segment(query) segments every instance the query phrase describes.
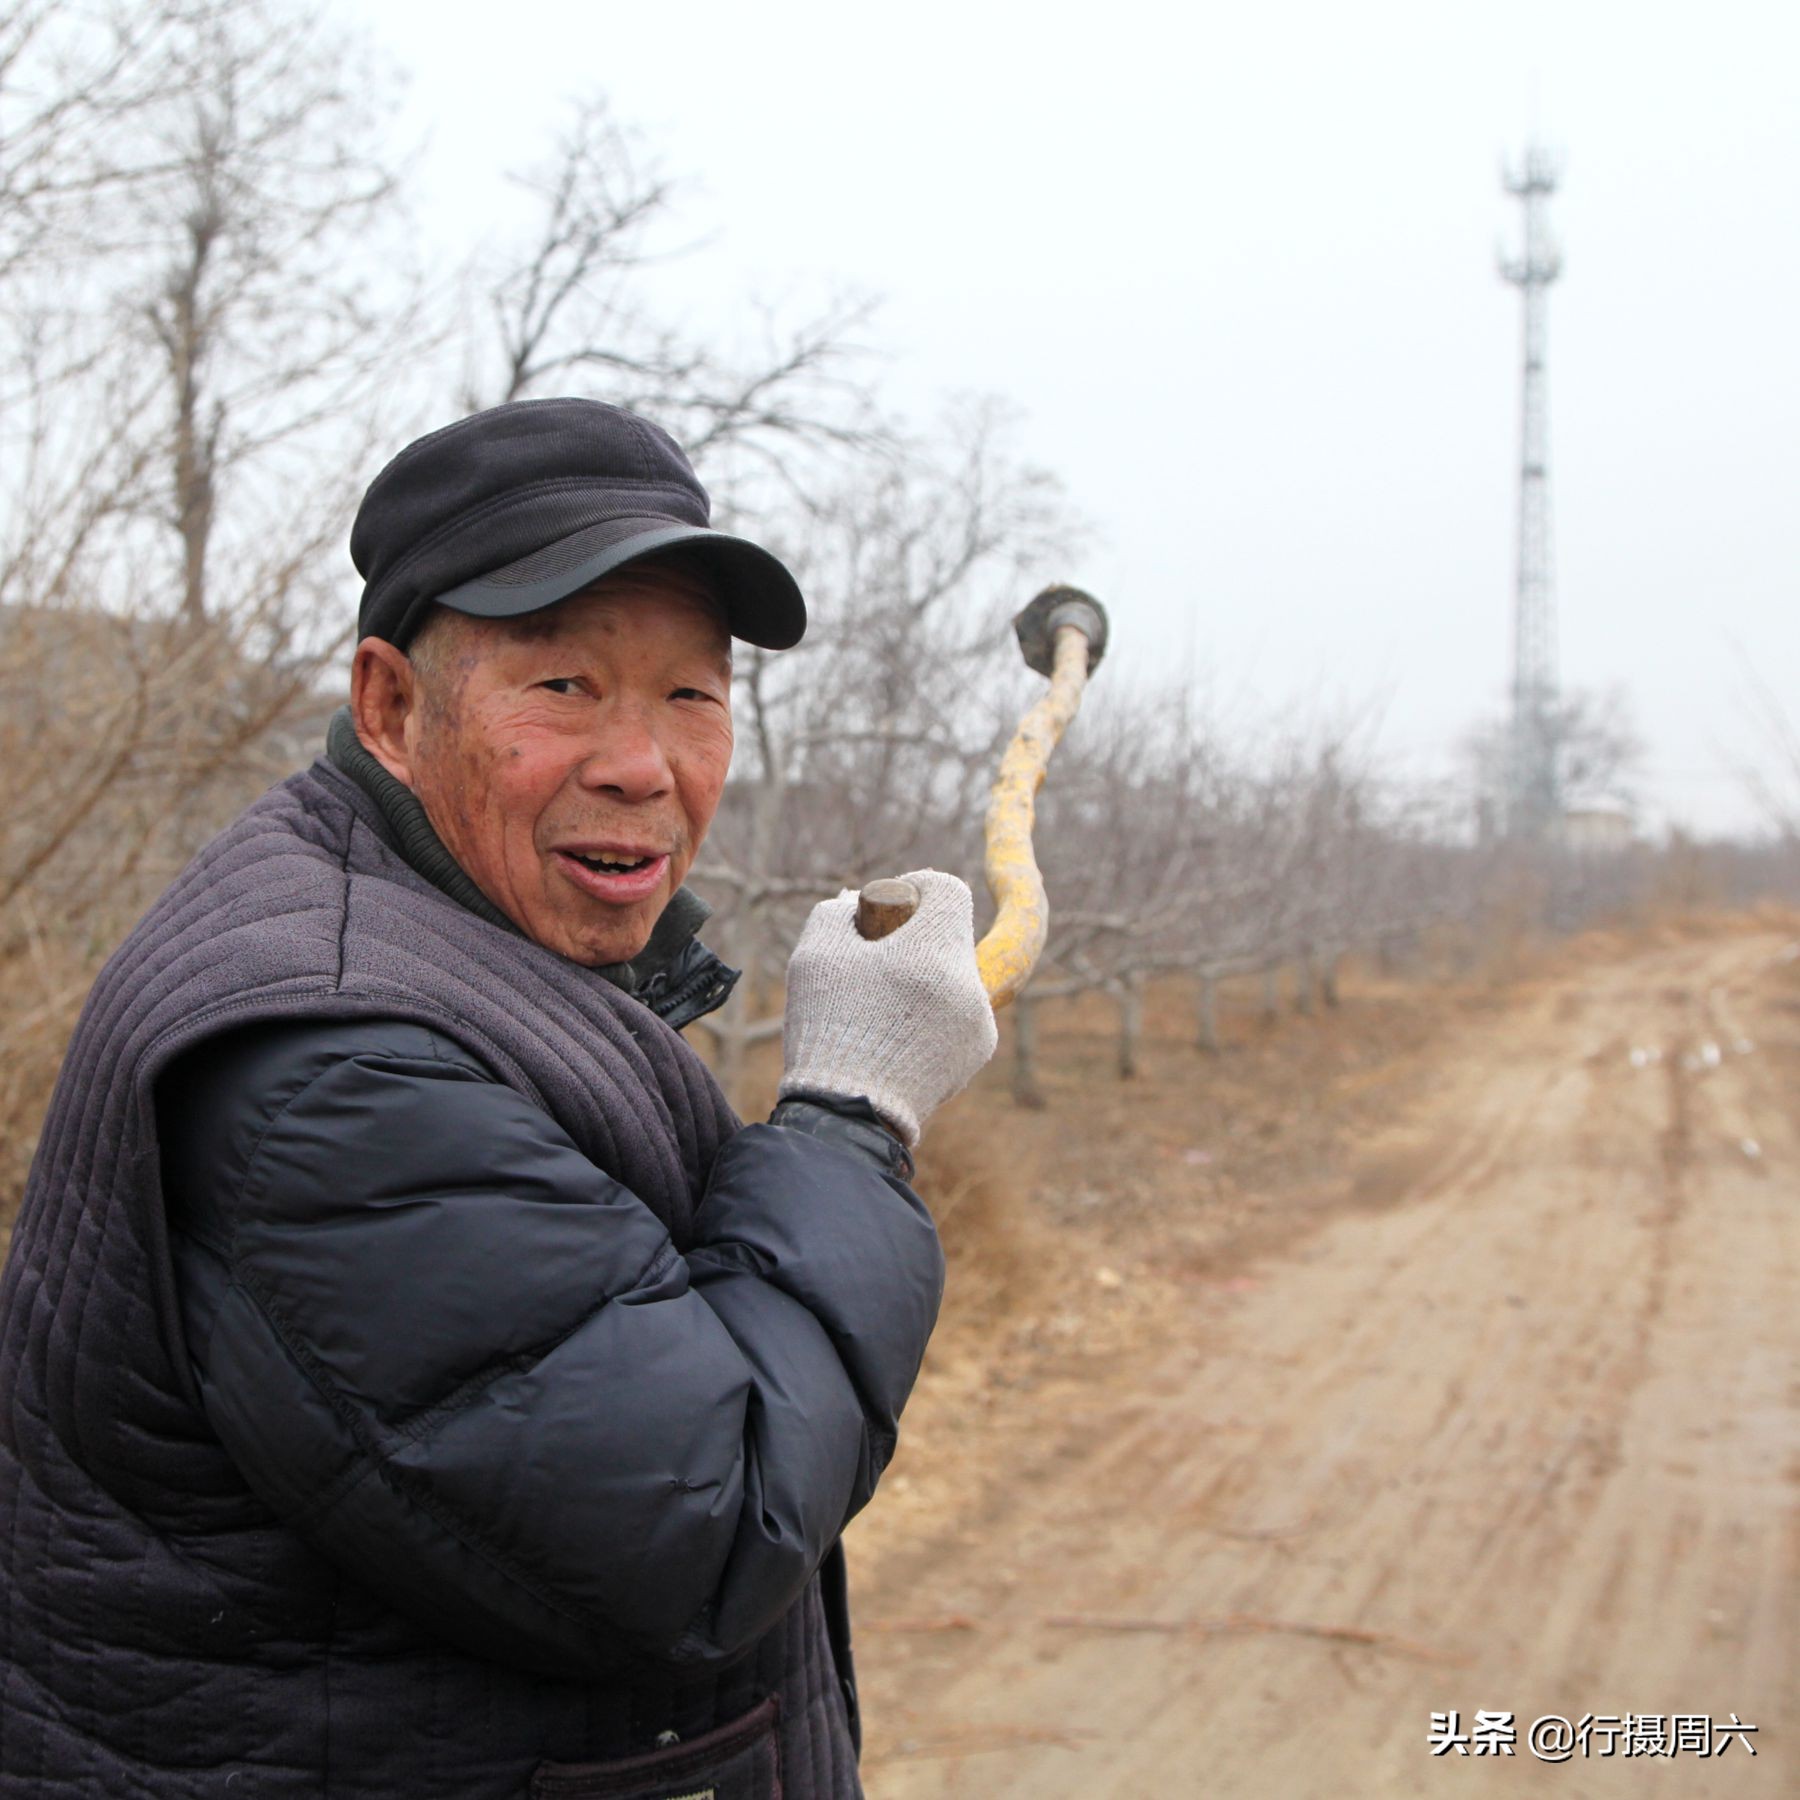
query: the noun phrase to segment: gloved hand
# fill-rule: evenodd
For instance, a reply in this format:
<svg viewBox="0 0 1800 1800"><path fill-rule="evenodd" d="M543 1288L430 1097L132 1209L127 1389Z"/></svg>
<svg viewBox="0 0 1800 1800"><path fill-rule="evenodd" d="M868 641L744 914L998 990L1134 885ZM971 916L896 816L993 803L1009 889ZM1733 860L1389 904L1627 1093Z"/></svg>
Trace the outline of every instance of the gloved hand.
<svg viewBox="0 0 1800 1800"><path fill-rule="evenodd" d="M913 917L886 938L866 942L855 929L857 894L849 889L814 907L789 963L781 1096L802 1092L865 1097L911 1148L930 1112L965 1085L994 1053L998 1032L974 954L972 894L963 880L927 869L904 877L920 889L921 903Z"/></svg>

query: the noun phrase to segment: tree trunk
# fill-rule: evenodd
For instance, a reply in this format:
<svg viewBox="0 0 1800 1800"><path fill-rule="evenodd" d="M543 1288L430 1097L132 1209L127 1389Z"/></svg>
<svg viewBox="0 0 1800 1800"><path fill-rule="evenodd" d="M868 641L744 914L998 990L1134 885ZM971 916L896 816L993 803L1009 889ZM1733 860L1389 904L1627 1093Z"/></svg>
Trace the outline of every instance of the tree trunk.
<svg viewBox="0 0 1800 1800"><path fill-rule="evenodd" d="M204 381L213 339L213 321L204 298L207 272L223 221L210 187L212 171L204 171L203 199L186 222L187 239L181 264L171 271L165 294L167 313L152 309L167 356L174 406L171 482L175 525L182 543L182 614L189 627L201 626L208 618L207 565L216 499L216 468L222 420L215 406L208 417Z"/></svg>
<svg viewBox="0 0 1800 1800"><path fill-rule="evenodd" d="M1340 957L1335 951L1326 958L1321 976L1320 989L1324 1004L1329 1008L1336 1009L1340 1003L1338 980Z"/></svg>
<svg viewBox="0 0 1800 1800"><path fill-rule="evenodd" d="M1045 1105L1045 1098L1038 1084L1036 1070L1037 1030L1036 1001L1027 996L1021 996L1012 1003L1014 1052L1013 1097L1016 1105L1037 1110Z"/></svg>
<svg viewBox="0 0 1800 1800"><path fill-rule="evenodd" d="M1311 1016L1314 1011L1315 963L1313 950L1310 945L1302 949L1296 963L1295 974L1295 1002L1297 1012L1303 1016Z"/></svg>
<svg viewBox="0 0 1800 1800"><path fill-rule="evenodd" d="M749 1103L745 1089L750 1049L749 1030L756 1020L764 981L764 958L758 922L741 902L725 917L712 946L724 961L742 972L739 981L726 1007L708 1017L718 1043L716 1078L734 1108L742 1112Z"/></svg>
<svg viewBox="0 0 1800 1800"><path fill-rule="evenodd" d="M1125 976L1117 989L1120 1014L1119 1075L1121 1079L1134 1079L1139 1071L1138 1052L1142 1026L1142 975L1134 972Z"/></svg>
<svg viewBox="0 0 1800 1800"><path fill-rule="evenodd" d="M1261 1015L1264 1024L1274 1024L1279 1014L1279 963L1272 962L1264 966L1263 977Z"/></svg>
<svg viewBox="0 0 1800 1800"><path fill-rule="evenodd" d="M749 1044L744 1032L755 1023L771 975L766 895L761 886L778 862L787 794L785 747L770 725L753 671L749 706L750 738L758 760L751 800L751 823L744 870L747 881L732 912L721 955L744 972L732 1003L739 1032L722 1047L720 1080L734 1106L743 1110Z"/></svg>
<svg viewBox="0 0 1800 1800"><path fill-rule="evenodd" d="M733 999L746 1007L746 1014L728 1024L721 1024L716 1028L719 1046L717 1077L719 1084L734 1107L740 1107L745 1103L744 1086L748 1047L746 1027L750 1021L747 1015L748 998L740 993ZM746 982L751 971L746 970L744 976Z"/></svg>
<svg viewBox="0 0 1800 1800"><path fill-rule="evenodd" d="M1389 974L1406 972L1415 966L1418 958L1418 938L1416 930L1410 926L1382 933L1378 945L1378 963L1382 972Z"/></svg>
<svg viewBox="0 0 1800 1800"><path fill-rule="evenodd" d="M1217 977L1209 968L1199 972L1199 985L1197 1005L1198 1047L1205 1052L1218 1055L1220 1047L1217 1031L1216 1005Z"/></svg>

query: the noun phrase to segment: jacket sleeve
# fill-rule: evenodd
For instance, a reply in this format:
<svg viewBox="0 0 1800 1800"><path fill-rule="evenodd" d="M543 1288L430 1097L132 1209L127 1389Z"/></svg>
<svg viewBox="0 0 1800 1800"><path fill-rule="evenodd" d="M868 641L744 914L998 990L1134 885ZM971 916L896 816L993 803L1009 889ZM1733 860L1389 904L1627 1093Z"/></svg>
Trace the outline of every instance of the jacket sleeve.
<svg viewBox="0 0 1800 1800"><path fill-rule="evenodd" d="M770 1124L743 1128L720 1151L685 1256L649 1208L581 1153L551 1118L441 1033L361 1021L264 1026L201 1046L158 1089L164 1172L185 1329L209 1419L254 1491L327 1556L413 1618L473 1651L558 1674L597 1673L642 1658L704 1666L740 1654L790 1606L884 1468L942 1296L943 1260L929 1214L906 1183L852 1146Z"/></svg>

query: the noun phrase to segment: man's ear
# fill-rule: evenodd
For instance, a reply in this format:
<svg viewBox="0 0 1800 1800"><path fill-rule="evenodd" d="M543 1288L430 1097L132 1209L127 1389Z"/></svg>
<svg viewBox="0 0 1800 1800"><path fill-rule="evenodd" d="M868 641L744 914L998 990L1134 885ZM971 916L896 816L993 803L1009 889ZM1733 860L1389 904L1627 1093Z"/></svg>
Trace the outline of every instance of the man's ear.
<svg viewBox="0 0 1800 1800"><path fill-rule="evenodd" d="M387 641L371 636L360 641L354 654L351 677L351 714L359 740L389 772L410 788L413 784L407 723L413 720L419 703L417 674L405 653Z"/></svg>

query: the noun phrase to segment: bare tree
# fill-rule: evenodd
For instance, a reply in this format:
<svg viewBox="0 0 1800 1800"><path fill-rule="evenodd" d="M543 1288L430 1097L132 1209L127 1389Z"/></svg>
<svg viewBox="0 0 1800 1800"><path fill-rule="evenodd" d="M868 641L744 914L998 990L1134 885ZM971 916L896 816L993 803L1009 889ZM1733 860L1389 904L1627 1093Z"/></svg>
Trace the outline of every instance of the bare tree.
<svg viewBox="0 0 1800 1800"><path fill-rule="evenodd" d="M574 389L641 411L669 429L701 469L731 459L736 507L745 509L750 478L765 475L783 500L800 497L819 472L805 453L822 449L857 452L892 448L892 429L877 418L866 383L857 377L858 337L873 311L867 300L841 299L815 315L787 324L759 308L753 341L732 350L658 320L645 301L641 278L648 265L680 252L669 242L677 186L600 97L579 103L546 162L514 178L531 203L532 227L522 242L490 254L476 275L493 336L472 344L463 397L470 408Z"/></svg>
<svg viewBox="0 0 1800 1800"><path fill-rule="evenodd" d="M336 566L384 362L404 294L372 288L357 273L392 195L392 176L373 154L372 109L345 82L361 66L314 13L259 0L121 0L85 11L16 5L0 17L0 445L0 751L8 758L9 804L0 827L0 1059L23 1118L54 1074L55 1052L100 954L205 836L259 788L301 760L291 730L319 715L318 672L350 623Z"/></svg>
<svg viewBox="0 0 1800 1800"><path fill-rule="evenodd" d="M1564 809L1609 805L1631 808L1645 749L1620 691L1573 690L1562 695L1545 712L1542 728L1554 762L1557 794ZM1478 815L1497 830L1506 817L1514 748L1508 722L1489 718L1472 728L1462 740L1460 755Z"/></svg>
<svg viewBox="0 0 1800 1800"><path fill-rule="evenodd" d="M370 279L394 192L367 93L348 84L369 57L328 25L324 13L263 0L117 0L92 18L19 7L1 33L10 49L0 77L14 81L13 129L0 145L0 224L11 336L5 376L16 428L5 599L39 599L78 587L82 602L146 611L178 609L192 626L228 612L286 636L303 627L306 607L288 605L292 574L340 536L351 482L333 471L358 469L414 322L398 278ZM101 552L82 570L70 549Z"/></svg>
<svg viewBox="0 0 1800 1800"><path fill-rule="evenodd" d="M191 24L191 8L180 0L156 0L98 5L74 20L52 0L14 0L0 9L0 277L93 246L95 224L109 204L165 172L161 168L118 156L119 133L167 101L174 83L172 64L178 36Z"/></svg>
<svg viewBox="0 0 1800 1800"><path fill-rule="evenodd" d="M121 796L161 784L166 815L206 817L212 786L294 706L307 704L319 664L349 623L325 556L337 554L354 491L347 473L376 413L369 396L403 319L353 273L393 192L393 175L370 154L371 107L342 73L361 64L313 13L257 0L169 0L63 19L18 8L3 28L13 127L0 150L1 239L18 251L5 265L10 441L0 497L0 600L9 622L3 645L15 670L66 657L55 645L84 643L105 673L98 712L37 712L17 698L12 722L30 729L20 754L46 785L11 834L0 902L66 859L80 832L104 818L114 864L132 861Z"/></svg>
<svg viewBox="0 0 1800 1800"><path fill-rule="evenodd" d="M340 540L350 492L317 476L333 459L359 470L416 317L393 282L385 290L368 276L396 199L395 173L371 149L379 141L370 91L348 79L365 62L364 47L346 45L318 11L297 11L261 0L214 0L181 38L177 96L150 124L148 148L167 172L127 209L127 225L140 236L146 293L137 314L163 378L168 494L160 519L179 543L179 606L191 625L228 606L278 610L292 572Z"/></svg>

